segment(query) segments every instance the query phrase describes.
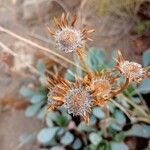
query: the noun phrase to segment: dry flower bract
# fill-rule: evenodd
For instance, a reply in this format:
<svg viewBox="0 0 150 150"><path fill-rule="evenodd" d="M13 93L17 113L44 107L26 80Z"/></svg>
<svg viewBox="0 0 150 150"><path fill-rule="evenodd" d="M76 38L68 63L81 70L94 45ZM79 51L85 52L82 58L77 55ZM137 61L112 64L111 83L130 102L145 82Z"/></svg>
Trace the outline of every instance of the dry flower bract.
<svg viewBox="0 0 150 150"><path fill-rule="evenodd" d="M135 62L132 62L124 60L124 59L120 51L118 51L118 59L116 60L117 62L117 67L122 74L131 81L134 81L138 83L139 82L148 76L147 70L148 71L146 68L142 68L142 65Z"/></svg>
<svg viewBox="0 0 150 150"><path fill-rule="evenodd" d="M50 79L48 79L48 86L49 90L48 97L48 110L54 110L58 108L60 106L64 104L64 96L66 92L68 89L68 82L63 79L59 77L54 77Z"/></svg>
<svg viewBox="0 0 150 150"><path fill-rule="evenodd" d="M50 34L54 37L56 45L55 43L55 45L57 49L62 51L66 52L66 53L75 51L79 48L81 48L83 47L86 40L90 40L92 39L88 38L88 34L93 32L95 30L91 29L87 29L85 28L82 30L75 28L75 24L77 20L77 17L75 16L73 16L69 24L69 16L63 13L60 20L58 20L55 16L54 19L54 23L58 29L54 32L53 33L49 26L48 29L48 30Z"/></svg>
<svg viewBox="0 0 150 150"><path fill-rule="evenodd" d="M75 115L73 116L78 116L78 115L82 116L87 123L89 123L89 115L96 99L95 95L93 90L89 90L87 81L85 80L76 80L74 83L66 81L67 80L61 79L58 76L57 78L49 79L48 82L49 91L48 96L48 110L54 110L59 107L63 105L68 109L68 113L71 114Z"/></svg>
<svg viewBox="0 0 150 150"><path fill-rule="evenodd" d="M85 49L82 48L84 40L88 39L87 34L92 32L95 30L91 30L83 29L82 31L78 30L74 27L77 18L75 15L69 25L67 17L63 14L59 22L55 17L54 21L58 29L54 34L48 27L50 34L55 37L56 46L61 50L65 52L70 52L74 51L79 57L80 61L88 71L85 72L85 77L78 79L77 75L74 82L71 82L60 77L59 76L48 79L48 86L49 90L48 97L48 111L54 110L63 105L68 109L68 113L74 116L78 115L84 118L85 121L88 125L90 120L89 121L91 111L93 107L98 106L102 107L106 105L109 101L112 98L121 92L133 81L138 83L150 75L149 71L150 67L143 68L140 64L133 62L125 61L120 51L118 51L118 56L115 60L117 61L115 68L105 70L100 72L92 72L88 70L87 65L84 61L83 55L80 50ZM119 80L123 77L123 81Z"/></svg>

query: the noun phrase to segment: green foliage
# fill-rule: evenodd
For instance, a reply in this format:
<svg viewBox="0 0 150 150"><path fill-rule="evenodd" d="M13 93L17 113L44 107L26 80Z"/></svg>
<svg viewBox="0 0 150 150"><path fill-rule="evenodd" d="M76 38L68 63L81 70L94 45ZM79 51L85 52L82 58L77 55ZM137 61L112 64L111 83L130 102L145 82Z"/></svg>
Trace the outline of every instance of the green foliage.
<svg viewBox="0 0 150 150"><path fill-rule="evenodd" d="M45 65L43 61L44 60L38 60L36 67L40 74L40 75L44 75L45 71Z"/></svg>
<svg viewBox="0 0 150 150"><path fill-rule="evenodd" d="M121 125L125 125L126 121L126 118L123 112L118 110L116 110L114 114L114 118L116 119L117 123Z"/></svg>
<svg viewBox="0 0 150 150"><path fill-rule="evenodd" d="M29 97L29 98L34 95L34 92L30 89L23 86L20 90L20 94L25 97Z"/></svg>
<svg viewBox="0 0 150 150"><path fill-rule="evenodd" d="M68 132L65 133L63 137L62 135L61 142L60 140L61 144L65 145L69 145L73 142L74 138L73 134L68 131Z"/></svg>
<svg viewBox="0 0 150 150"><path fill-rule="evenodd" d="M100 135L100 134L93 132L89 134L89 140L90 140L92 144L97 145L102 141L102 139Z"/></svg>
<svg viewBox="0 0 150 150"><path fill-rule="evenodd" d="M111 142L111 150L128 150L128 146L126 144L122 143Z"/></svg>
<svg viewBox="0 0 150 150"><path fill-rule="evenodd" d="M41 129L37 137L39 142L43 144L47 144L50 143L50 142L54 137L55 136L57 131L58 131L59 127L53 127L49 128L45 128Z"/></svg>
<svg viewBox="0 0 150 150"><path fill-rule="evenodd" d="M25 114L27 117L33 117L40 109L43 104L43 102L41 102L30 106L26 109Z"/></svg>
<svg viewBox="0 0 150 150"><path fill-rule="evenodd" d="M69 80L70 81L74 81L74 79L75 79L73 75L75 74L70 70L68 69L65 75L65 79Z"/></svg>
<svg viewBox="0 0 150 150"><path fill-rule="evenodd" d="M137 22L133 28L133 33L140 35L143 35L147 30L147 33L150 29L150 21L148 20L143 20L145 21L141 21Z"/></svg>
<svg viewBox="0 0 150 150"><path fill-rule="evenodd" d="M118 16L118 18L119 18L123 17L121 18L131 17L131 18L135 17L135 13L137 10L137 8L146 0L124 0L126 1L118 0L94 0L94 3L93 0L91 2L93 3L96 8L98 15L102 16L109 15L114 16Z"/></svg>
<svg viewBox="0 0 150 150"><path fill-rule="evenodd" d="M146 66L150 65L150 49L146 51L145 51L143 55L143 65Z"/></svg>
<svg viewBox="0 0 150 150"><path fill-rule="evenodd" d="M73 116L69 115L64 107L60 107L59 110L47 113L46 116L47 105L46 107L48 89L41 84L37 89L31 90L30 88L22 87L20 91L20 94L28 99L32 104L27 108L25 112L26 116L31 117L37 114L37 118L41 119L45 122L45 126L39 132L37 136L38 141L44 146L50 146L54 150L58 149L62 150L67 148L75 150L81 149L88 150L116 150L118 149L127 150L128 148L124 141L127 137L136 136L134 137L150 138L150 126L145 124L137 123L136 120L137 117L142 117L148 115L146 111L143 108L140 97L133 97L136 92L136 85L131 85L121 94L114 98L114 101L119 105L115 105L111 100L108 104L109 108L109 115L107 119L105 112L103 108L97 107L93 108L89 126L80 120L80 124L76 125L76 121ZM109 66L110 67L114 65L114 61L112 61L109 64L105 58L105 53L103 50L99 50L91 48L87 55L87 63L92 71L97 71L102 70ZM74 74L80 72L81 77L83 73L82 70L76 70L75 68L71 68L71 70L67 70L65 78L71 81L74 81ZM38 62L37 69L42 72L38 75L39 83L43 81L45 77L44 78L45 67L41 60ZM149 79L143 81L139 88L138 88L141 93L148 93L150 85L149 84ZM149 64L148 52L143 57L143 61L145 66ZM126 131L122 131L127 124L132 124L132 127ZM31 136L27 136L24 141L24 143L28 143L28 141L32 140ZM131 117L127 121L126 111L131 113ZM115 50L112 54L112 59L116 54ZM108 131L104 131L106 127ZM125 110L123 112L122 106Z"/></svg>
<svg viewBox="0 0 150 150"><path fill-rule="evenodd" d="M38 95L33 95L31 99L31 103L35 104L38 103L42 102L45 98L45 95L37 94Z"/></svg>
<svg viewBox="0 0 150 150"><path fill-rule="evenodd" d="M82 143L80 139L78 137L77 140L76 138L73 144L72 147L74 150L80 149L82 147Z"/></svg>
<svg viewBox="0 0 150 150"><path fill-rule="evenodd" d="M100 107L95 107L93 110L93 112L94 116L98 118L99 119L101 119L105 117L105 114Z"/></svg>
<svg viewBox="0 0 150 150"><path fill-rule="evenodd" d="M86 61L89 67L92 71L99 71L105 68L105 54L103 50L99 50L92 48L90 48L88 53L87 56L87 60Z"/></svg>
<svg viewBox="0 0 150 150"><path fill-rule="evenodd" d="M146 78L148 79L143 80L140 85L138 89L140 93L146 94L150 93L150 78ZM148 50L144 52L143 57L143 65L146 66L150 65L150 50Z"/></svg>
<svg viewBox="0 0 150 150"><path fill-rule="evenodd" d="M132 126L133 127L124 134L127 136L134 136L146 138L150 138L150 126L145 124L136 124Z"/></svg>
<svg viewBox="0 0 150 150"><path fill-rule="evenodd" d="M150 79L146 79L142 81L138 89L141 93L146 94L150 93Z"/></svg>

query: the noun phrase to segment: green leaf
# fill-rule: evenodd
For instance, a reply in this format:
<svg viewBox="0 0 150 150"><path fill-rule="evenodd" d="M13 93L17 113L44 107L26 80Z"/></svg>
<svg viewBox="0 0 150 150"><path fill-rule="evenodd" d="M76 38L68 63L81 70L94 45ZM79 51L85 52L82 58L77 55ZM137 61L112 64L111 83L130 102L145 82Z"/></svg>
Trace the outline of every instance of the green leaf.
<svg viewBox="0 0 150 150"><path fill-rule="evenodd" d="M110 143L109 141L104 141L104 140L98 145L97 150L111 150Z"/></svg>
<svg viewBox="0 0 150 150"><path fill-rule="evenodd" d="M105 55L103 50L98 50L94 48L90 48L88 52L86 62L91 70L95 71L102 70L104 67Z"/></svg>
<svg viewBox="0 0 150 150"><path fill-rule="evenodd" d="M90 126L92 126L96 124L97 120L95 116L93 115L91 115L90 120Z"/></svg>
<svg viewBox="0 0 150 150"><path fill-rule="evenodd" d="M99 119L101 119L105 117L105 114L100 107L95 107L93 110L93 112L94 116L98 118Z"/></svg>
<svg viewBox="0 0 150 150"><path fill-rule="evenodd" d="M150 65L150 49L146 51L145 51L143 55L143 65L146 66Z"/></svg>
<svg viewBox="0 0 150 150"><path fill-rule="evenodd" d="M95 132L91 133L90 132L89 139L90 140L92 144L97 145L102 141L102 140L101 136L97 133L93 133Z"/></svg>
<svg viewBox="0 0 150 150"><path fill-rule="evenodd" d="M47 110L47 106L46 105L42 108L41 108L37 116L38 119L44 119L46 115Z"/></svg>
<svg viewBox="0 0 150 150"><path fill-rule="evenodd" d="M114 67L116 63L114 60L115 57L116 59L117 55L117 51L115 50L113 50L111 54L111 58L109 63L108 66L110 67Z"/></svg>
<svg viewBox="0 0 150 150"><path fill-rule="evenodd" d="M55 146L50 149L51 150L65 150L65 148L61 146Z"/></svg>
<svg viewBox="0 0 150 150"><path fill-rule="evenodd" d="M150 78L143 80L140 85L138 89L140 93L146 94L150 93L150 79L148 79Z"/></svg>
<svg viewBox="0 0 150 150"><path fill-rule="evenodd" d="M134 102L138 104L142 103L141 102L141 99L138 97L134 97L132 98L133 102Z"/></svg>
<svg viewBox="0 0 150 150"><path fill-rule="evenodd" d="M68 119L68 121L71 120L72 117L70 115L69 113L68 115L67 108L63 107L59 107L59 109L58 110L62 113L60 114Z"/></svg>
<svg viewBox="0 0 150 150"><path fill-rule="evenodd" d="M80 139L78 137L74 142L72 146L73 149L76 150L81 148L82 147L82 143Z"/></svg>
<svg viewBox="0 0 150 150"><path fill-rule="evenodd" d="M150 125L140 124L142 125L136 124L134 125L133 125L131 129L126 132L125 133L126 136L133 136L146 138L150 138Z"/></svg>
<svg viewBox="0 0 150 150"><path fill-rule="evenodd" d="M33 96L35 93L30 89L25 87L21 87L20 91L20 95L24 96L25 97L29 97L29 98Z"/></svg>
<svg viewBox="0 0 150 150"><path fill-rule="evenodd" d="M125 96L122 94L116 96L117 100L117 102L118 102L123 106L126 108L129 108L130 106L127 101Z"/></svg>
<svg viewBox="0 0 150 150"><path fill-rule="evenodd" d="M60 128L60 129L57 133L58 138L59 137L63 135L66 131L65 132L65 128L61 127Z"/></svg>
<svg viewBox="0 0 150 150"><path fill-rule="evenodd" d="M37 136L38 141L43 144L48 144L55 136L59 128L60 127L54 127L50 128L45 128L41 129Z"/></svg>
<svg viewBox="0 0 150 150"><path fill-rule="evenodd" d="M134 93L136 89L135 85L134 84L130 84L125 91L127 95L128 96L132 96Z"/></svg>
<svg viewBox="0 0 150 150"><path fill-rule="evenodd" d="M118 124L123 125L126 123L126 118L123 112L122 112L118 110L116 110L114 116L115 114L115 118Z"/></svg>
<svg viewBox="0 0 150 150"><path fill-rule="evenodd" d="M64 116L60 115L61 116L58 116L55 122L56 122L56 124L62 127L66 126L67 125L69 121L67 117L68 116Z"/></svg>
<svg viewBox="0 0 150 150"><path fill-rule="evenodd" d="M80 132L84 132L82 131L89 132L97 130L96 129L86 125L85 122L81 122L78 126L77 130Z"/></svg>
<svg viewBox="0 0 150 150"><path fill-rule="evenodd" d="M46 89L48 88L42 85L40 85L38 89L38 93L42 95L46 95L47 97L47 95L49 91L50 90Z"/></svg>
<svg viewBox="0 0 150 150"><path fill-rule="evenodd" d="M48 116L50 120L55 121L56 121L58 116L59 116L59 113L56 111L54 112L50 111L52 112L48 112L47 118Z"/></svg>
<svg viewBox="0 0 150 150"><path fill-rule="evenodd" d="M83 150L99 150L97 145L89 144L91 145L86 146ZM100 150L102 150L101 148Z"/></svg>
<svg viewBox="0 0 150 150"><path fill-rule="evenodd" d="M35 104L40 102L44 100L45 99L45 95L38 94L34 95L31 99L31 103Z"/></svg>
<svg viewBox="0 0 150 150"><path fill-rule="evenodd" d="M124 143L111 142L111 150L129 150L128 146Z"/></svg>
<svg viewBox="0 0 150 150"><path fill-rule="evenodd" d="M119 133L115 135L114 140L117 142L121 142L125 139L126 135L125 136L124 132L119 132Z"/></svg>
<svg viewBox="0 0 150 150"><path fill-rule="evenodd" d="M114 113L115 109L115 107L113 103L111 102L109 102L108 105L109 109L111 113Z"/></svg>
<svg viewBox="0 0 150 150"><path fill-rule="evenodd" d="M110 128L114 129L112 130L121 131L122 129L122 127L116 123L111 123L110 126Z"/></svg>
<svg viewBox="0 0 150 150"><path fill-rule="evenodd" d="M72 71L68 69L65 75L65 79L69 80L70 81L74 81L75 80L74 76L74 72L72 72Z"/></svg>
<svg viewBox="0 0 150 150"><path fill-rule="evenodd" d="M48 127L53 127L54 126L53 121L49 118L51 117L47 117L46 119L46 123Z"/></svg>
<svg viewBox="0 0 150 150"><path fill-rule="evenodd" d="M41 60L38 60L36 67L40 74L43 75L45 72L45 65L43 61L44 60L39 59Z"/></svg>
<svg viewBox="0 0 150 150"><path fill-rule="evenodd" d="M37 103L39 104L35 104L28 107L27 108L25 112L25 114L27 117L31 117L35 115L40 109L43 103Z"/></svg>
<svg viewBox="0 0 150 150"><path fill-rule="evenodd" d="M72 143L74 139L74 138L73 134L68 131L68 133L67 131L63 137L62 137L60 142L62 143L60 144L67 145L68 145Z"/></svg>

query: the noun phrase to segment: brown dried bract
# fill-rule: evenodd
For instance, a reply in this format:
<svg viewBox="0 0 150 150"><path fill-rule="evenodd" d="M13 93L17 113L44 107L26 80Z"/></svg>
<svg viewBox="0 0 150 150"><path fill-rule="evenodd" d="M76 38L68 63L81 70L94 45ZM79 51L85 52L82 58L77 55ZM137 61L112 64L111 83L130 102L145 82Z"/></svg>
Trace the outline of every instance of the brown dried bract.
<svg viewBox="0 0 150 150"><path fill-rule="evenodd" d="M54 33L48 26L48 30L51 35L52 36L54 37L56 46L59 50L67 52L72 52L77 50L77 48L82 48L84 46L84 42L87 40L92 40L87 35L95 31L93 30L95 29L89 29L85 28L82 30L75 28L75 24L77 20L77 16L73 16L70 22L68 16L70 15L66 15L63 13L59 21L55 16L54 19L54 23L57 29Z"/></svg>

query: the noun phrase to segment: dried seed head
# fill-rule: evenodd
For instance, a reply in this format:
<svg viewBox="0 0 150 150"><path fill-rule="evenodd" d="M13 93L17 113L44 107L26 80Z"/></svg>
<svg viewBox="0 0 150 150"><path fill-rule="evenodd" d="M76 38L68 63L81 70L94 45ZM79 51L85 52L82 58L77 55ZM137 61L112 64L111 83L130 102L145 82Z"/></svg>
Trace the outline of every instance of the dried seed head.
<svg viewBox="0 0 150 150"><path fill-rule="evenodd" d="M123 61L125 62L121 63L119 68L121 72L122 72L124 76L132 80L136 80L138 78L142 77L144 73L143 69L141 65L142 64L134 63L136 62Z"/></svg>
<svg viewBox="0 0 150 150"><path fill-rule="evenodd" d="M59 50L63 51L67 52L66 53L75 51L78 47L79 48L83 46L83 43L80 31L66 27L67 28L62 28L62 30L56 32L58 33L55 34L55 38L56 46Z"/></svg>
<svg viewBox="0 0 150 150"><path fill-rule="evenodd" d="M110 82L106 79L100 78L95 78L97 79L93 79L91 85L92 89L96 91L96 94L97 92L99 96L103 97L108 96L111 91L111 86Z"/></svg>
<svg viewBox="0 0 150 150"><path fill-rule="evenodd" d="M56 47L60 50L66 52L66 53L75 51L78 48L82 48L86 40L92 40L87 36L91 33L94 32L94 29L88 29L84 28L83 30L79 30L75 28L75 24L77 20L77 16L73 16L70 23L68 16L63 13L60 20L58 20L55 16L54 19L54 24L56 25L57 29L54 33L48 26L48 30L50 34L54 37L56 43Z"/></svg>
<svg viewBox="0 0 150 150"><path fill-rule="evenodd" d="M53 98L55 95L56 97L59 91L59 88L56 84L49 92L47 96L48 98L48 104L53 104L54 101Z"/></svg>
<svg viewBox="0 0 150 150"><path fill-rule="evenodd" d="M65 99L65 103L68 109L68 113L71 114L75 115L73 116L79 115L85 117L87 116L85 115L91 111L91 108L93 104L93 98L89 91L84 88L80 87L78 88L74 88L70 90L66 93Z"/></svg>
<svg viewBox="0 0 150 150"><path fill-rule="evenodd" d="M68 89L67 81L63 79L59 76L55 76L55 77L50 78L52 79L48 78L47 79L48 83L47 87L48 85L49 92L47 96L48 98L48 110L53 110L64 104L64 96L66 92Z"/></svg>
<svg viewBox="0 0 150 150"><path fill-rule="evenodd" d="M63 92L59 86L62 86L58 84L59 85L55 85L49 92L47 96L48 97L48 101L47 101L49 108L51 108L53 110L58 107L62 105L64 103L63 100L63 95L62 97Z"/></svg>

